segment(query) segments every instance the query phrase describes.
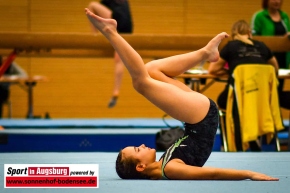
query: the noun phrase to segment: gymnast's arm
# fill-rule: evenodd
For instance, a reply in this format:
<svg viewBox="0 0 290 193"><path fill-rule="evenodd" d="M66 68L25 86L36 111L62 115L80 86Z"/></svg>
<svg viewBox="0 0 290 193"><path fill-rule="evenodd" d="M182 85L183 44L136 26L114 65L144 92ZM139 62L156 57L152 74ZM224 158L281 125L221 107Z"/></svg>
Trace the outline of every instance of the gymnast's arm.
<svg viewBox="0 0 290 193"><path fill-rule="evenodd" d="M172 160L166 165L165 169L165 173L168 178L178 180L242 180L249 179L259 181L277 181L280 179L272 177L271 177L264 174L247 170L225 169L221 168L205 167L198 167L187 165L183 163L176 161Z"/></svg>

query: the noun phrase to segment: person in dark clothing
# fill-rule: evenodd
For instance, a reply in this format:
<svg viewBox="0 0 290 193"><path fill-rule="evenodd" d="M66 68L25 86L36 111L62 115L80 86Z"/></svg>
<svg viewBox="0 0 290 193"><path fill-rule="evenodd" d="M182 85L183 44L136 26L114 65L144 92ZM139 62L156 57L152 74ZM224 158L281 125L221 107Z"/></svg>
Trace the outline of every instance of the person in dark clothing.
<svg viewBox="0 0 290 193"><path fill-rule="evenodd" d="M239 65L250 64L273 65L275 68L276 72L278 72L278 64L276 59L270 49L262 42L255 40L251 39L251 29L248 23L244 20L239 20L233 24L231 31L232 42L231 40L224 46L220 52L220 57L218 61L210 63L208 70L210 74L221 76L225 75L225 74L229 75L229 79L225 88L218 97L217 102L218 106L222 109L226 109L229 87L233 80L231 74L233 74L234 69ZM261 151L260 145L258 145L256 141L249 142L251 151Z"/></svg>
<svg viewBox="0 0 290 193"><path fill-rule="evenodd" d="M114 19L118 22L117 31L120 33L125 34L129 34L133 33L133 24L131 12L128 0L102 0L99 2L92 1L89 5L88 8L95 14L101 17L106 18L110 18ZM112 96L109 102L108 107L111 108L115 106L117 102L119 96L121 85L121 83L124 71L124 67L122 62L120 58L116 52L115 51L114 57L115 67L114 78L115 76L114 85ZM97 31L96 30L93 26L93 31Z"/></svg>
<svg viewBox="0 0 290 193"><path fill-rule="evenodd" d="M281 10L283 0L262 0L262 9L254 14L252 18L251 24L252 32L253 36L257 35L258 36L290 36L290 22L289 17L287 13ZM290 109L290 91L284 91L284 85L285 79L279 79L279 85L278 90L279 96L280 106L287 109ZM290 52L274 52L274 56L275 56L279 64L279 68L284 69L290 68Z"/></svg>

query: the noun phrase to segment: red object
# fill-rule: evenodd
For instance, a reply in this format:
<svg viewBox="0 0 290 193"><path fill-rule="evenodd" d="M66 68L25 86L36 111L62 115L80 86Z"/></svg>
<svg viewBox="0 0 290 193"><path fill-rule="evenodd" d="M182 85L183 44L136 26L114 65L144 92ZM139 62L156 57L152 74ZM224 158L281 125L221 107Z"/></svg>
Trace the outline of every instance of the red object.
<svg viewBox="0 0 290 193"><path fill-rule="evenodd" d="M229 66L227 62L224 66L225 69L229 69Z"/></svg>
<svg viewBox="0 0 290 193"><path fill-rule="evenodd" d="M18 53L14 50L6 59L3 63L0 68L0 77L2 76L9 67L15 58L17 54Z"/></svg>

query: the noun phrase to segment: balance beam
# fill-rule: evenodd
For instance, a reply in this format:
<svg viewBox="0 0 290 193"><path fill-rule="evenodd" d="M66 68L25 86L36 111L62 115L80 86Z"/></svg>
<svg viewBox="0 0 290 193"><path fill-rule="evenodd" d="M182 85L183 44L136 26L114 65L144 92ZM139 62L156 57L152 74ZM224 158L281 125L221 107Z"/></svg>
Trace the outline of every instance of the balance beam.
<svg viewBox="0 0 290 193"><path fill-rule="evenodd" d="M78 58L112 58L114 49L110 50L86 49L55 49L47 50L41 49L39 50L23 50L22 52L18 52L17 56L20 57L54 57L65 58L69 57ZM182 54L192 51L193 50L137 50L138 53L144 58L161 58L168 57L173 55ZM8 56L11 52L11 50L9 49L0 49L0 55L4 56Z"/></svg>
<svg viewBox="0 0 290 193"><path fill-rule="evenodd" d="M18 32L0 32L0 48L34 49L36 50L39 49L103 49L107 50L107 49L111 50L112 47L103 35L99 34L85 33L40 33ZM139 50L189 50L196 49L200 48L208 43L208 41L215 35L169 35L147 34L134 34L132 35L122 35L126 41L136 49Z"/></svg>
<svg viewBox="0 0 290 193"><path fill-rule="evenodd" d="M23 55L34 56L57 56L80 57L84 56L101 57L112 56L113 51L112 47L102 34L83 33L37 33L23 32L0 32L0 54L5 55L5 52L10 49L16 49L26 51L19 54L19 56ZM125 34L127 35L122 35L125 40L142 55L155 57L164 56L178 52L182 53L188 51L196 50L206 45L215 35L196 35L178 34L174 35L162 34ZM281 52L290 51L290 40L286 37L258 36L254 36L254 39L264 42L273 52ZM220 49L231 39L229 38L221 42ZM164 54L165 51L169 54Z"/></svg>

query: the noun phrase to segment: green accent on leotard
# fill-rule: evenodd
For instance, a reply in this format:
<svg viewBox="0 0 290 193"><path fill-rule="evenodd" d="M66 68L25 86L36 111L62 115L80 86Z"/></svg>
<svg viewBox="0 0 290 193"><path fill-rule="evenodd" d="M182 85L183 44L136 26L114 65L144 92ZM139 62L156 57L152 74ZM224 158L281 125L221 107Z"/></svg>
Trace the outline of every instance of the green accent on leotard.
<svg viewBox="0 0 290 193"><path fill-rule="evenodd" d="M163 156L162 167L162 178L164 179L168 179L165 174L164 169L166 165L169 161L172 155L172 153L175 149L177 146L178 148L182 141L184 141L188 136L188 135L186 136L182 138L181 138L171 146L168 148L166 152L164 158Z"/></svg>

